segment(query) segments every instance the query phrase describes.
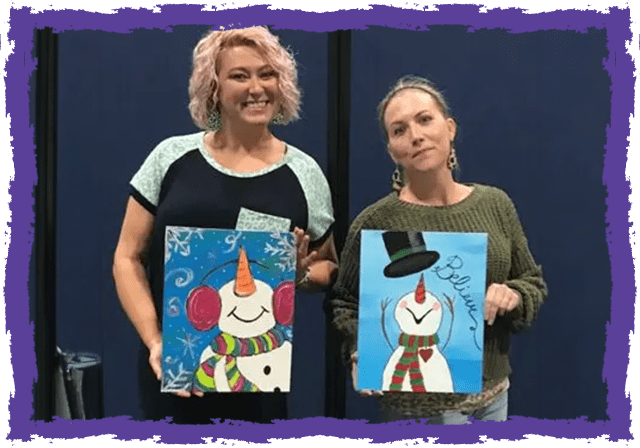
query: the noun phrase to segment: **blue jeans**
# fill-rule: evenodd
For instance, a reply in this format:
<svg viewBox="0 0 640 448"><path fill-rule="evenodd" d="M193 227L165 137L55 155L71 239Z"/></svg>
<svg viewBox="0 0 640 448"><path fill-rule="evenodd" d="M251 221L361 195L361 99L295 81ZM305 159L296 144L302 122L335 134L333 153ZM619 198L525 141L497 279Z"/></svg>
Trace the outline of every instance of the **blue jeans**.
<svg viewBox="0 0 640 448"><path fill-rule="evenodd" d="M424 423L428 424L451 425L470 424L469 417L479 420L486 421L506 421L507 417L508 399L508 390L497 396L497 399L487 406L473 411L465 411L461 412L447 411L442 414L431 418ZM388 422L402 420L408 420L408 418L394 411L391 410L387 411L383 411L383 422Z"/></svg>

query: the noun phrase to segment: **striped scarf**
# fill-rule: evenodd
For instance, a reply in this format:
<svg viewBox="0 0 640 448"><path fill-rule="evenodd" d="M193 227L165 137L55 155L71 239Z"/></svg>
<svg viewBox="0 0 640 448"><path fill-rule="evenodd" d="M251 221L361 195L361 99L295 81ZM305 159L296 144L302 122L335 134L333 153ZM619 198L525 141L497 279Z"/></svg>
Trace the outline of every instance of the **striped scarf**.
<svg viewBox="0 0 640 448"><path fill-rule="evenodd" d="M427 348L439 342L438 335L421 336L409 335L405 333L401 333L399 340L399 345L404 347L403 353L395 368L390 385L390 390L395 391L401 391L404 379L408 370L410 377L410 384L413 392L426 392L424 385L424 381L419 366L419 360L418 356L422 357L425 362L430 358L433 353L433 349Z"/></svg>
<svg viewBox="0 0 640 448"><path fill-rule="evenodd" d="M214 366L224 357L227 380L232 392L255 392L259 391L256 385L245 378L237 368L236 356L250 356L269 352L281 346L285 341L285 335L278 328L274 328L260 336L245 338L238 338L223 332L217 335L209 345L215 354L201 363L194 375L194 381L193 388L200 391L209 392L217 390L214 377Z"/></svg>

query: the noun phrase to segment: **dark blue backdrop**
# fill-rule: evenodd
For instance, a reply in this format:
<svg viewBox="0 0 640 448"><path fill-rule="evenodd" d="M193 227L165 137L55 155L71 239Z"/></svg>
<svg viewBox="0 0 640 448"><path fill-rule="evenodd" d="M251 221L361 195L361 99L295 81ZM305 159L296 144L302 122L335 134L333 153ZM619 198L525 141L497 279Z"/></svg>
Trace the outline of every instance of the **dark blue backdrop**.
<svg viewBox="0 0 640 448"><path fill-rule="evenodd" d="M392 166L378 129L374 109L394 79L405 74L428 75L445 90L459 124L458 156L462 167L461 180L488 183L507 190L516 204L534 255L543 266L551 294L532 330L515 337L512 352L513 373L509 413L548 419L585 417L592 419L606 419L606 390L602 377L606 323L609 318L611 290L610 266L605 236L605 191L602 181L605 129L610 117L610 82L601 64L606 54L606 31L542 31L513 35L504 30L481 30L470 34L461 26L438 26L426 31L401 31L382 27L352 32L352 64L349 190L335 193L350 196L350 218L389 191ZM128 35L95 31L66 31L60 34L58 145L58 249L57 306L58 344L66 350L98 352L104 359L105 416L141 415L136 406L136 365L138 338L119 307L111 278L111 263L123 214L129 180L154 145L167 136L195 131L187 110L187 87L192 49L206 27L175 27L173 34L158 30L136 30ZM292 31L277 32L296 51L304 93L302 121L275 131L277 135L313 155L327 172L327 34ZM293 385L289 398L290 418L323 415L324 385L324 320L320 295L304 295L297 299ZM354 394L348 382L347 417L378 420L377 402Z"/></svg>
<svg viewBox="0 0 640 448"><path fill-rule="evenodd" d="M605 190L602 179L606 125L610 119L610 80L603 68L603 60L607 55L605 30L592 30L584 34L571 31L540 31L515 35L505 30L480 30L469 34L464 26L432 26L429 31L408 31L377 27L352 33L352 91L350 149L350 215L353 219L362 208L388 193L393 167L377 125L375 108L396 78L408 74L427 76L445 91L459 125L458 158L461 165L461 181L492 184L506 190L515 202L535 259L542 265L550 293L531 331L513 337L510 414L549 419L570 419L582 416L592 419L606 419L606 388L602 380L605 345L605 325L610 316L611 270L605 235ZM347 417L377 419L377 408L373 399L358 397L348 386Z"/></svg>

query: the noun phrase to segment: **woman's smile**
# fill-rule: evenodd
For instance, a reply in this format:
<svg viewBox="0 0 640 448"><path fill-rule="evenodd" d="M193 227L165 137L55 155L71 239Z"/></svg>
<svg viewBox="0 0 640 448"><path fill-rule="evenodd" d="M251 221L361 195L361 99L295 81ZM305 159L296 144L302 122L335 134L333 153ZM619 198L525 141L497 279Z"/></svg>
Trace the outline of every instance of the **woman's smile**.
<svg viewBox="0 0 640 448"><path fill-rule="evenodd" d="M260 117L265 116L264 119L268 120L274 114L270 107L271 102L268 100L262 100L258 101L254 100L250 100L240 103L240 111L245 114L249 117Z"/></svg>
<svg viewBox="0 0 640 448"><path fill-rule="evenodd" d="M246 102L242 103L243 107L253 109L257 109L266 107L269 102L268 100L264 100L260 101L251 100Z"/></svg>
<svg viewBox="0 0 640 448"><path fill-rule="evenodd" d="M266 125L277 112L280 106L280 95L277 72L271 67L263 55L253 48L245 46L238 46L223 50L220 57L220 90L219 94L221 111L226 118L232 121Z"/></svg>

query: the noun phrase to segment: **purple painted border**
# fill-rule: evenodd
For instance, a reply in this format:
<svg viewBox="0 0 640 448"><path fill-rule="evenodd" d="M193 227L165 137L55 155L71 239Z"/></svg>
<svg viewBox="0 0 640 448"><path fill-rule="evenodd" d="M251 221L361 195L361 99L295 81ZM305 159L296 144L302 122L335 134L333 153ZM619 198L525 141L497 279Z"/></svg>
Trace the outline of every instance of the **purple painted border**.
<svg viewBox="0 0 640 448"><path fill-rule="evenodd" d="M263 443L272 438L322 435L354 439L363 438L382 443L398 439L398 431L391 431L383 425L370 425L365 422L317 418L279 422L274 425L256 425L249 423L227 423L201 427L180 427L161 422L135 422L126 417L110 418L99 421L56 421L48 423L30 421L33 410L32 386L36 373L33 339L33 323L29 323L27 283L30 251L33 238L33 188L36 181L33 126L29 123L28 100L28 80L36 65L31 55L33 29L50 26L56 31L71 29L91 29L125 33L135 28L159 28L168 30L170 25L191 24L268 24L287 29L300 29L319 32L340 29L365 29L368 24L407 29L425 29L425 24L467 24L470 31L483 28L506 28L516 33L550 29L585 31L591 27L607 29L609 58L602 61L611 78L612 99L611 124L608 128L603 181L608 191L606 221L613 282L611 321L608 325L603 379L608 383L608 420L603 422L539 420L514 416L508 423L479 422L464 427L430 427L427 435L425 426L407 423L388 424L402 427L403 439L438 437L441 443L475 443L480 433L494 439L521 439L525 433L570 438L595 438L607 433L610 440L630 439L630 402L624 391L629 355L629 333L633 328L633 310L635 294L633 261L631 255L628 220L630 187L625 175L627 138L629 134L629 117L633 112L633 63L625 48L625 40L631 40L630 11L611 8L609 15L591 11L564 11L536 14L524 14L518 9L496 10L480 14L478 6L440 6L436 13L376 6L368 10L354 10L320 14L285 10L269 10L267 6L257 6L236 10L203 12L200 6L162 6L160 14L144 10L123 9L116 14L102 14L79 11L47 11L32 15L28 8L11 9L9 40L15 42L15 50L7 62L7 111L11 115L16 177L10 184L12 222L12 236L7 263L5 296L8 330L11 334L11 354L16 392L10 401L10 439L29 440L34 433L46 438L72 438L114 433L119 439L146 439L160 434L162 443L202 443L202 437L237 439Z"/></svg>

